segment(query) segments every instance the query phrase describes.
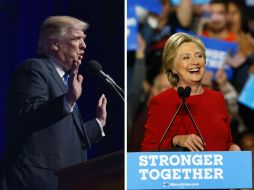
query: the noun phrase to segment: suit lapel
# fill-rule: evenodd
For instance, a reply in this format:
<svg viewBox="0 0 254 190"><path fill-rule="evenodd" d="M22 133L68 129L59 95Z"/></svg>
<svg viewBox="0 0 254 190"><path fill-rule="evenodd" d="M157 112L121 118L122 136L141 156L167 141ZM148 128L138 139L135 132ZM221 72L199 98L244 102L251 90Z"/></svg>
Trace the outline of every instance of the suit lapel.
<svg viewBox="0 0 254 190"><path fill-rule="evenodd" d="M85 127L83 127L83 122L78 109L77 105L75 105L73 110L72 115L76 124L77 128L85 138L85 141L88 146L91 147L88 136L85 130ZM56 69L52 62L52 61L47 58L46 59L47 65L48 67L51 72L51 74L64 94L68 93L67 92L67 88L64 83Z"/></svg>
<svg viewBox="0 0 254 190"><path fill-rule="evenodd" d="M51 74L60 88L64 94L67 93L67 89L62 79L56 69L53 63L50 59L46 58L47 67L48 67L51 72Z"/></svg>
<svg viewBox="0 0 254 190"><path fill-rule="evenodd" d="M56 70L51 73L53 77L56 81L59 86L64 94L68 93L67 92L67 87L65 86L63 81L59 75Z"/></svg>

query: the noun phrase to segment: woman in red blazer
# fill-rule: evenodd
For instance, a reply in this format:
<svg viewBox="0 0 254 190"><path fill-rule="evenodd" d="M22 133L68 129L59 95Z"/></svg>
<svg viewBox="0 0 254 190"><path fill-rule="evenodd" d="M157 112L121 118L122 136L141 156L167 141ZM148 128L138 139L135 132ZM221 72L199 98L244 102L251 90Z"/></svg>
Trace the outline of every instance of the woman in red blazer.
<svg viewBox="0 0 254 190"><path fill-rule="evenodd" d="M176 33L169 38L164 48L163 57L163 63L170 83L174 88L169 89L152 98L150 102L147 115L147 119L145 127L145 135L142 144L142 150L147 151L163 149L169 149L177 147L184 147L191 151L203 151L201 150L212 151L241 150L238 146L232 142L231 131L229 125L230 120L227 112L223 96L218 92L202 87L201 81L205 72L205 62L206 58L204 44L197 38L184 33ZM160 145L160 141L165 131L182 101L177 92L178 87L187 87L187 86L191 87L191 93L186 102L191 112L203 138L204 144L195 128L186 108L182 106L179 113L176 117L165 138Z"/></svg>

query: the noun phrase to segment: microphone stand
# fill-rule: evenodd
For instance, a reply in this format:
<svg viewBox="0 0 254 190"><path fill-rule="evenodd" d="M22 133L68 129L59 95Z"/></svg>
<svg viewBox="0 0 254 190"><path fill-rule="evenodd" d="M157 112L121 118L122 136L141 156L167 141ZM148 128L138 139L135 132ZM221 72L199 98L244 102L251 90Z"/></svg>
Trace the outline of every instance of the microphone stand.
<svg viewBox="0 0 254 190"><path fill-rule="evenodd" d="M121 87L117 85L115 81L107 74L102 71L102 67L96 60L92 60L90 61L86 64L85 65L88 70L89 71L94 74L103 79L112 87L121 98L123 101L124 102L125 102L124 97L124 92L121 88Z"/></svg>
<svg viewBox="0 0 254 190"><path fill-rule="evenodd" d="M119 91L124 95L124 92L121 87L117 85L115 81L107 74L105 73L101 70L100 73L103 75L99 77L101 77L104 78L107 82L115 86L118 90Z"/></svg>
<svg viewBox="0 0 254 190"><path fill-rule="evenodd" d="M192 121L192 123L193 123L195 128L198 133L198 134L201 139L204 149L205 151L205 145L204 140L199 129L198 128L193 116L192 115L187 104L186 105L186 101L184 101L184 106L185 106Z"/></svg>
<svg viewBox="0 0 254 190"><path fill-rule="evenodd" d="M107 74L106 74L102 71L100 71L103 75L106 81L112 84L113 85L124 95L124 92L118 84L117 86L117 83Z"/></svg>
<svg viewBox="0 0 254 190"><path fill-rule="evenodd" d="M105 78L105 80L109 85L110 83L110 85L120 97L123 101L124 103L125 101L125 100L123 96L124 96L124 92L116 83L112 82L112 80L107 79L109 78ZM122 91L123 95L121 93Z"/></svg>
<svg viewBox="0 0 254 190"><path fill-rule="evenodd" d="M182 98L182 101L180 105L174 115L166 130L163 135L161 139L158 147L158 151L160 151L160 149L161 145L165 138L167 134L175 119L181 108L186 100L185 98Z"/></svg>
<svg viewBox="0 0 254 190"><path fill-rule="evenodd" d="M199 137L201 138L202 144L205 150L205 145L204 140L201 134L193 117L186 102L186 98L190 96L191 89L190 87L186 87L185 90L183 87L179 87L178 90L178 94L182 101L176 112L173 117L171 121L163 135L158 146L158 151L160 151L160 149L161 145L165 138L176 117L182 106L184 105L186 108L190 117L191 117L192 123L193 123L195 128L198 133Z"/></svg>

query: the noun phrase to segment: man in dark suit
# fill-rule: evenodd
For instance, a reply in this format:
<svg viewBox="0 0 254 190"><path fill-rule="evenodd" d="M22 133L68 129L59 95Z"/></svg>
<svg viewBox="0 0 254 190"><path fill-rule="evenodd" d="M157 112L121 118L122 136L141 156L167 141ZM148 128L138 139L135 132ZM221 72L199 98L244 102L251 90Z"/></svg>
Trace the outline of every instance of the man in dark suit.
<svg viewBox="0 0 254 190"><path fill-rule="evenodd" d="M86 160L86 151L91 145L100 141L104 135L103 128L105 126L107 117L106 108L107 100L103 94L98 101L96 118L85 123L83 122L76 103L82 92L82 87L83 77L78 74L79 66L83 57L86 46L84 40L86 36L84 32L87 28L88 24L75 18L67 16L54 16L45 20L40 34L38 46L38 52L41 56L38 58L27 59L17 70L11 79L7 103L7 112L6 116L7 132L7 139L1 178L4 188L11 190L57 190L57 180L54 171Z"/></svg>

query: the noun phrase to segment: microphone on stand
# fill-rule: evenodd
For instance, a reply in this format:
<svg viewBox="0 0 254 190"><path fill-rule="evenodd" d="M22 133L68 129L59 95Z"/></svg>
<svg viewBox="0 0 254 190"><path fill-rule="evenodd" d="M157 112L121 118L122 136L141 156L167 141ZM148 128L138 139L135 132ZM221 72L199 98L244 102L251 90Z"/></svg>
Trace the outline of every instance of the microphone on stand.
<svg viewBox="0 0 254 190"><path fill-rule="evenodd" d="M192 115L188 106L185 100L183 100L183 103L186 108L188 112L188 114L190 117L195 128L198 133L199 137L201 138L202 144L204 148L205 151L205 145L204 140L200 132L199 128L198 128L193 116ZM188 95L189 96L191 92L191 89L188 85L185 89L185 95Z"/></svg>
<svg viewBox="0 0 254 190"><path fill-rule="evenodd" d="M118 85L117 84L110 76L102 71L102 67L98 61L94 60L90 60L89 62L85 64L85 68L89 70L92 73L98 76L108 83L117 93L121 98L124 102L124 92L120 86Z"/></svg>
<svg viewBox="0 0 254 190"><path fill-rule="evenodd" d="M185 96L188 94L184 91L186 90L182 87L178 87L178 89L177 89L179 97L183 100L182 101L180 105L174 115L172 119L169 124L160 140L160 142L158 146L158 151L160 151L161 145L165 138L169 130L173 123L181 108L184 104L184 102L187 100L185 99L189 96Z"/></svg>

